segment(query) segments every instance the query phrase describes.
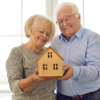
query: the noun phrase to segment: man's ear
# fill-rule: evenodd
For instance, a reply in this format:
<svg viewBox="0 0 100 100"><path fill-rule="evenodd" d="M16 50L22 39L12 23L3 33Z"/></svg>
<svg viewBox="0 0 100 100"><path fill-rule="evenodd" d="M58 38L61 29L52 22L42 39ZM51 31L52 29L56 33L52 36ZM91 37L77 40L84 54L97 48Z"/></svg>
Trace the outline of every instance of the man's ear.
<svg viewBox="0 0 100 100"><path fill-rule="evenodd" d="M78 18L81 19L81 15L79 13Z"/></svg>
<svg viewBox="0 0 100 100"><path fill-rule="evenodd" d="M78 17L81 22L81 15L79 13Z"/></svg>

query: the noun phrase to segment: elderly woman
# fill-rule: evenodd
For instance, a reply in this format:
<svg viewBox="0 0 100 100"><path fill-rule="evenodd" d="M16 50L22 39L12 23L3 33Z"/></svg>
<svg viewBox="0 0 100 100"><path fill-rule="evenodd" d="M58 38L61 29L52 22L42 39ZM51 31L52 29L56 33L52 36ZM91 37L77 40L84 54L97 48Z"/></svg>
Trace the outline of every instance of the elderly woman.
<svg viewBox="0 0 100 100"><path fill-rule="evenodd" d="M11 90L14 93L12 97L12 100L55 100L55 96L54 92L55 86L56 81L54 79L40 78L39 79L38 72L38 64L36 60L44 51L46 49L44 45L48 42L52 40L55 32L55 28L53 23L51 20L40 15L33 15L35 16L31 16L26 22L24 29L26 37L30 38L28 42L17 47L14 47L11 51L9 56L6 62L6 66L8 79Z"/></svg>

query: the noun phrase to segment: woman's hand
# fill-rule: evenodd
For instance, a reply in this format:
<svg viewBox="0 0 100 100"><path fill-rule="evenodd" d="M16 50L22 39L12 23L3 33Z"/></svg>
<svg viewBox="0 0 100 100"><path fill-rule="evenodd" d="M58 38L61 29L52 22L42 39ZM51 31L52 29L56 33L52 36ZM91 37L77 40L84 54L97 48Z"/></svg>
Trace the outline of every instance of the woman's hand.
<svg viewBox="0 0 100 100"><path fill-rule="evenodd" d="M35 70L34 74L24 79L21 79L18 84L21 90L24 92L28 91L32 86L38 82L44 82L52 79L48 78L50 79L46 78L39 78L38 73L38 69L35 69Z"/></svg>
<svg viewBox="0 0 100 100"><path fill-rule="evenodd" d="M52 79L53 78L40 78L38 74L39 74L38 69L39 68L36 68L34 74L32 76L34 81L40 82L44 82Z"/></svg>

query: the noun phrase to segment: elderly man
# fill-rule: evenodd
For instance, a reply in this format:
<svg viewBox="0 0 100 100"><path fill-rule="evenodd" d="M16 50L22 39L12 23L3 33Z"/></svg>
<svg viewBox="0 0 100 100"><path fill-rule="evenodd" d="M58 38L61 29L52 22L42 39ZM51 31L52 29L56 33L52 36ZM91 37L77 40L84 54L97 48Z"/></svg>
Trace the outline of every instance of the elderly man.
<svg viewBox="0 0 100 100"><path fill-rule="evenodd" d="M51 45L64 59L63 64L64 67L62 68L66 71L64 71L64 76L60 78L55 78L58 80L57 83L57 99L55 100L100 100L100 58L100 36L96 33L88 29L82 27L82 26L80 23L81 17L79 13L78 9L76 5L72 3L65 2L57 6L56 11L56 17L57 21L56 22L58 25L61 32L61 33L52 40Z"/></svg>

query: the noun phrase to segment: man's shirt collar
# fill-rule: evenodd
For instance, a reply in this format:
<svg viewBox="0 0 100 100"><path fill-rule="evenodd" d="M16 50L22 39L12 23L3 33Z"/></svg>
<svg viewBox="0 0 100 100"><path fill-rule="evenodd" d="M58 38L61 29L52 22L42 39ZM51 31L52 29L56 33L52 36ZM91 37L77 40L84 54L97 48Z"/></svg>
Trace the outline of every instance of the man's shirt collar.
<svg viewBox="0 0 100 100"><path fill-rule="evenodd" d="M84 29L82 26L81 26L79 30L70 38L72 38L76 36L76 37L81 38L84 32L83 33ZM59 36L59 40L64 40L62 41L66 42L66 37L61 33Z"/></svg>
<svg viewBox="0 0 100 100"><path fill-rule="evenodd" d="M75 36L79 38L82 38L82 36L84 32L84 28L81 26L79 30L75 33Z"/></svg>

